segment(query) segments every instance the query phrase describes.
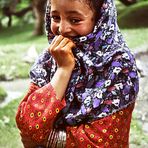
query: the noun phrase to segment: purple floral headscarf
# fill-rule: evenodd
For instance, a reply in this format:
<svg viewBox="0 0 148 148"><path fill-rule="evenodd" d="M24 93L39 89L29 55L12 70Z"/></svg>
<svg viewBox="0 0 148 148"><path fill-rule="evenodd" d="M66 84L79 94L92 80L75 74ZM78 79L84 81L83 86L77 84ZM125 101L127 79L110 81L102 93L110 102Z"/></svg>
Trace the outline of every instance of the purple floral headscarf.
<svg viewBox="0 0 148 148"><path fill-rule="evenodd" d="M74 41L77 45L73 52L73 53L76 58L76 65L74 69L65 94L66 105L60 113L56 121L56 127L62 126L66 124L71 125L77 125L84 122L90 122L97 119L105 117L114 113L126 107L130 104L134 102L137 96L139 88L139 82L135 60L129 49L124 41L117 24L116 9L113 0L104 0L103 4L101 8L101 13L98 9L98 11L101 15L94 28L93 32L85 36L79 38L75 38ZM34 83L41 87L49 83L55 72L57 68L57 66L54 60L46 49L40 56L35 63L32 68L30 74L33 83ZM50 44L54 36L50 29L50 7L51 6L47 5L46 16L46 30L48 38Z"/></svg>

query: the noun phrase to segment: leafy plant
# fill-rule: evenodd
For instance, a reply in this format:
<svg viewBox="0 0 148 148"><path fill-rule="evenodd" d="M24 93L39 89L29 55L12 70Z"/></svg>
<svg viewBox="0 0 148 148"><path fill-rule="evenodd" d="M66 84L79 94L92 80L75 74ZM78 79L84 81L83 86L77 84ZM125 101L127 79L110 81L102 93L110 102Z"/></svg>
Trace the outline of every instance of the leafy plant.
<svg viewBox="0 0 148 148"><path fill-rule="evenodd" d="M2 102L5 98L7 95L7 94L3 87L0 86L0 102Z"/></svg>

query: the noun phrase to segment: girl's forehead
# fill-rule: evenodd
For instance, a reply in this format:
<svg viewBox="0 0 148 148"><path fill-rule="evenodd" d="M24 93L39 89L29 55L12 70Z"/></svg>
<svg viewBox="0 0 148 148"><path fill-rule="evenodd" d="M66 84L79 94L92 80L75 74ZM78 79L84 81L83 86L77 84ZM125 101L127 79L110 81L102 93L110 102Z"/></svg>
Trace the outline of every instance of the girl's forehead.
<svg viewBox="0 0 148 148"><path fill-rule="evenodd" d="M58 1L62 1L64 5L65 4L68 2L73 3L74 2L78 2L84 4L89 4L87 3L92 1L90 0L49 0L49 1L51 4Z"/></svg>
<svg viewBox="0 0 148 148"><path fill-rule="evenodd" d="M81 9L87 9L87 10L91 8L87 5L89 4L85 2L87 1L91 1L89 0L50 0L51 10L56 9L60 10L63 9L61 10L66 9L66 10L69 9L78 9L76 10Z"/></svg>

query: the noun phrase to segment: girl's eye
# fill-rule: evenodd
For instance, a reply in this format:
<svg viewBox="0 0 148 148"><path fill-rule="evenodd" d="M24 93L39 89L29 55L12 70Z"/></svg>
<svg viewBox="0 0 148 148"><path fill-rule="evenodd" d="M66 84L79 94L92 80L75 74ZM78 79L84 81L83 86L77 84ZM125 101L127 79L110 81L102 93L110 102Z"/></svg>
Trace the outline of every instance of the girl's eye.
<svg viewBox="0 0 148 148"><path fill-rule="evenodd" d="M58 16L51 16L51 19L56 22L58 22L60 19L60 17Z"/></svg>
<svg viewBox="0 0 148 148"><path fill-rule="evenodd" d="M71 23L76 24L80 22L80 19L71 19L70 21Z"/></svg>

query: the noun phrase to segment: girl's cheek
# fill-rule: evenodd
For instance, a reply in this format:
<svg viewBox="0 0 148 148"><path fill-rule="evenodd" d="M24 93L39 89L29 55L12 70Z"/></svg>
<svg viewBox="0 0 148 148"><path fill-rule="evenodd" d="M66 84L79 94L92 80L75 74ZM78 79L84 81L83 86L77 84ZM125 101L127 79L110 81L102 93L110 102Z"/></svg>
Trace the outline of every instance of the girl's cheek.
<svg viewBox="0 0 148 148"><path fill-rule="evenodd" d="M56 26L57 25L51 22L51 30L54 35L56 35L56 33L58 29L58 27Z"/></svg>
<svg viewBox="0 0 148 148"><path fill-rule="evenodd" d="M80 27L75 29L75 30L77 33L78 34L81 36L84 36L90 33L90 30L84 26Z"/></svg>

